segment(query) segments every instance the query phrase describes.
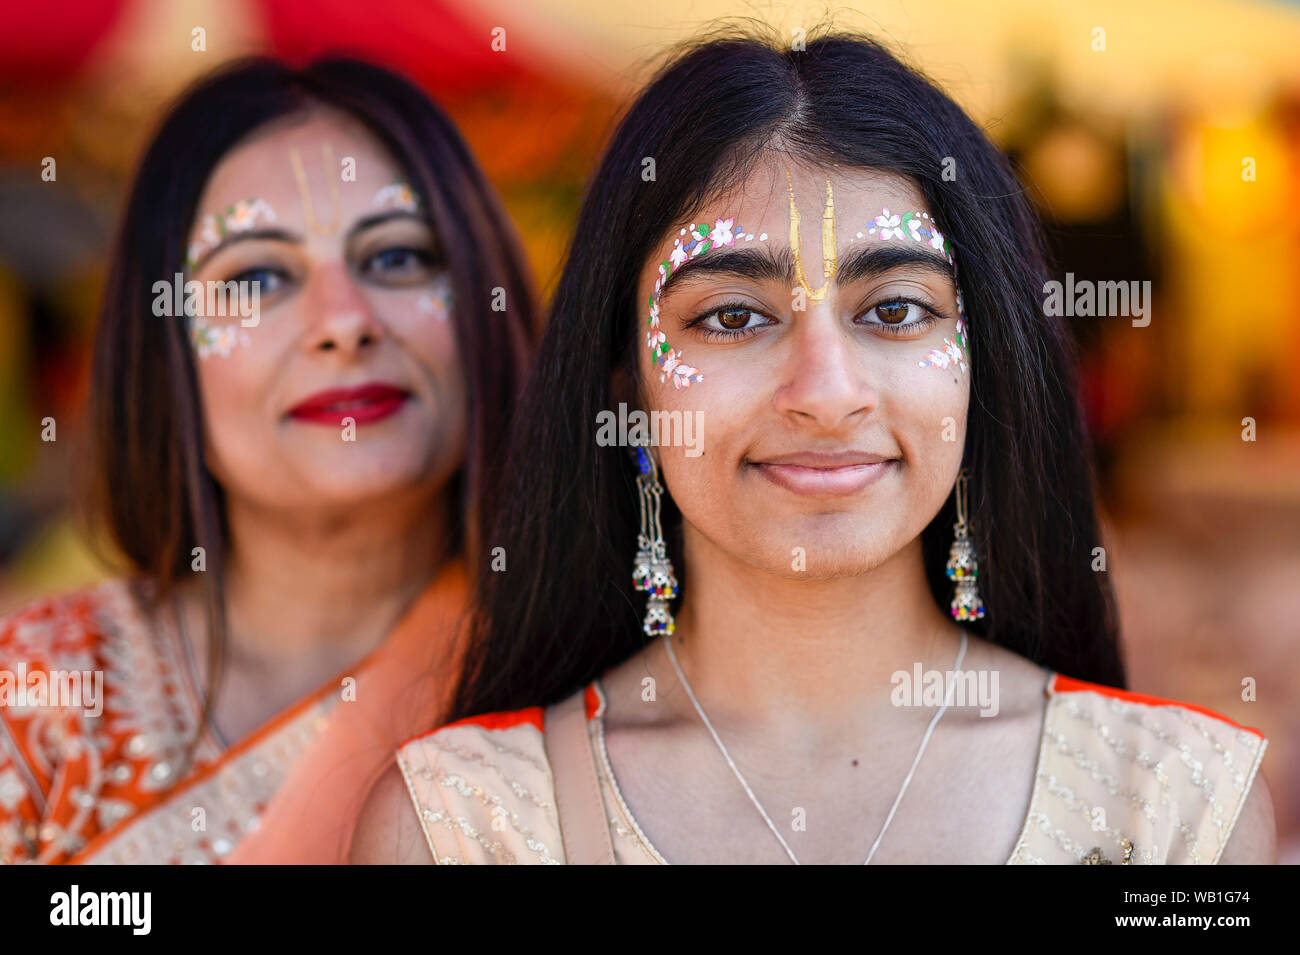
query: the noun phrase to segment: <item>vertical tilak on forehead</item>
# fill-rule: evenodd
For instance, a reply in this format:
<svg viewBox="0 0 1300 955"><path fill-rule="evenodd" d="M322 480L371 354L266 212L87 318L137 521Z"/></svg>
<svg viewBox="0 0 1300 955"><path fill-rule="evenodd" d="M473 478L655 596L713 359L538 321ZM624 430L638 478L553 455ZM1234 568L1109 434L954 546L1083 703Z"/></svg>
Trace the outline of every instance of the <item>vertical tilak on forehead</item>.
<svg viewBox="0 0 1300 955"><path fill-rule="evenodd" d="M321 225L315 217L313 202L301 156L296 148L289 150L289 157L297 184L303 209L304 219L313 232L323 235L332 235L338 228L341 222L341 209L338 186L335 178L334 157L331 145L325 144L322 148L325 176L328 186L331 205L331 221L326 225Z"/></svg>
<svg viewBox="0 0 1300 955"><path fill-rule="evenodd" d="M717 219L713 226L699 222L681 229L668 258L660 263L657 278L649 300L648 330L645 341L651 352L651 363L662 368L661 382L671 379L675 388L681 389L704 380L701 371L683 362L681 352L670 346L660 323L659 302L664 286L675 270L686 262L717 247L734 246L739 241L767 241L768 233L755 234L735 226L735 216ZM957 319L954 339L944 338L944 349L932 348L927 356L918 362L921 367L956 368L968 372L968 342L963 299L951 245L928 212L907 212L897 216L885 208L849 242L869 236L881 241L898 240L922 243L939 252L952 267L956 293ZM794 197L792 179L786 169L790 200L791 246L799 284L815 303L825 298L838 267L832 185L827 179L827 196L822 218L824 272L828 281L818 290L811 289L807 282L800 252L799 226L800 217Z"/></svg>
<svg viewBox="0 0 1300 955"><path fill-rule="evenodd" d="M800 228L801 220L793 190L792 180L788 168L785 172L787 178L790 212L790 245L794 260L797 281L812 302L824 301L837 270L837 256L832 186L828 178L826 182L826 202L822 217L822 247L826 282L817 291L811 288L807 279L801 255Z"/></svg>

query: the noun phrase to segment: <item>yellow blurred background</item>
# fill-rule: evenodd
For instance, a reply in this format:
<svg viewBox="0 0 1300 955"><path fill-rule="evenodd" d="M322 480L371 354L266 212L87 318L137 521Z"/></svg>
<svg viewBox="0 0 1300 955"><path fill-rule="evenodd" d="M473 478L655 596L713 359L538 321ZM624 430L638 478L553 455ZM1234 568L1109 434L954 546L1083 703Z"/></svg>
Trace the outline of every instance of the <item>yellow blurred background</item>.
<svg viewBox="0 0 1300 955"><path fill-rule="evenodd" d="M409 74L443 105L462 129L516 220L544 297L552 290L587 174L623 105L677 42L728 24L762 24L787 40L828 27L871 34L939 82L1012 158L1049 227L1057 278L1153 282L1152 321L1137 328L1126 318L1072 318L1095 453L1101 463L1108 566L1117 587L1132 687L1202 704L1264 731L1272 743L1263 768L1276 804L1282 861L1300 860L1300 418L1300 5L1278 2L1020 0L822 3L685 0L615 4L593 0L120 0L3 0L0 11L0 611L104 575L69 515L79 419L106 251L134 161L166 102L193 79L233 56L267 52L298 60L333 51L361 55ZM54 182L40 176L46 156L58 163ZM1258 683L1256 702L1242 700L1245 679ZM41 440L46 418L55 420L57 441ZM505 51L490 49L495 28L504 29Z"/></svg>

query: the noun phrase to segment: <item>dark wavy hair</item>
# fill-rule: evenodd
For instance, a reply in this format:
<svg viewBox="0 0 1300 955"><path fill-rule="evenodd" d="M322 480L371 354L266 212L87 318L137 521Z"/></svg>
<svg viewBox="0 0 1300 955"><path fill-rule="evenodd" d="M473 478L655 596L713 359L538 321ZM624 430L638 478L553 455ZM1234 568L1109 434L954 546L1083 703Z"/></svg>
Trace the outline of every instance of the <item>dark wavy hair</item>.
<svg viewBox="0 0 1300 955"><path fill-rule="evenodd" d="M451 317L469 391L466 453L449 489L457 503L454 545L473 562L483 535L478 516L489 512L497 461L525 375L533 336L533 293L525 261L507 215L455 126L439 107L409 81L385 69L357 60L334 58L296 69L269 58L235 61L198 82L171 105L145 151L134 178L111 257L95 345L90 390L87 519L103 528L137 577L151 583L154 599L166 598L181 579L196 575L203 590L209 639L209 682L203 720L209 720L226 643L224 587L228 542L222 491L205 465L203 415L192 353L182 322L153 317L153 282L183 271L183 252L201 192L214 167L236 143L265 123L322 103L355 117L389 149L418 193L447 259L456 304ZM206 572L194 575L190 561L193 547L205 548ZM495 287L506 290L506 311L489 309Z"/></svg>
<svg viewBox="0 0 1300 955"><path fill-rule="evenodd" d="M512 467L490 542L505 549L507 573L481 568L475 632L450 717L556 702L645 645L630 569L638 526L633 464L623 450L596 446L594 421L614 401L612 381L638 382L636 289L639 272L668 231L716 191L741 181L766 151L777 150L805 160L895 173L916 183L955 250L971 329L971 401L964 453L987 616L969 630L1036 663L1080 679L1124 687L1111 583L1091 569L1092 549L1100 543L1086 428L1076 390L1073 343L1060 320L1045 316L1040 301L1048 263L1041 226L1008 162L957 104L930 81L871 40L836 33L808 41L805 51L791 51L749 34L707 39L679 53L640 94L620 122L587 191L514 436ZM956 506L953 495L922 533L925 568L935 601L946 610L951 586L944 573ZM665 500L665 533L683 588L690 586L681 558L680 513ZM640 178L644 157L656 159L656 181ZM956 179L942 178L955 161Z"/></svg>

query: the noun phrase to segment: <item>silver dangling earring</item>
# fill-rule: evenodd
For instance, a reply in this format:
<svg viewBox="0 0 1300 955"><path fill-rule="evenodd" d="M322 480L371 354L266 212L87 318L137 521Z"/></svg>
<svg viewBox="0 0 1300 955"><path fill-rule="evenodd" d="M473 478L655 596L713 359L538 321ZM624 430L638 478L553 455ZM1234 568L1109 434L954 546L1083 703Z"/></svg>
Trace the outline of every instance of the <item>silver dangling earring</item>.
<svg viewBox="0 0 1300 955"><path fill-rule="evenodd" d="M650 637L673 633L676 626L667 602L677 595L677 583L671 562L667 557L660 519L661 498L663 491L653 457L642 447L635 447L635 454L639 472L636 480L640 501L640 531L638 537L638 551L634 562L633 581L635 589L650 592L643 624L643 632Z"/></svg>
<svg viewBox="0 0 1300 955"><path fill-rule="evenodd" d="M968 469L964 467L959 472L956 488L957 520L954 526L954 538L946 568L947 577L957 582L951 605L951 614L955 620L977 620L985 617L985 607L977 587L978 565L973 543L969 538L967 490Z"/></svg>

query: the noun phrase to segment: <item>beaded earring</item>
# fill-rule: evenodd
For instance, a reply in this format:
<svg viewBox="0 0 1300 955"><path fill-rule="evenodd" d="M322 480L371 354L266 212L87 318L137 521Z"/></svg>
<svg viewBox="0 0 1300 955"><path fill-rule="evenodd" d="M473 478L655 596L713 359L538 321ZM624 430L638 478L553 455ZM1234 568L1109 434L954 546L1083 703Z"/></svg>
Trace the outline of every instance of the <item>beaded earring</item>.
<svg viewBox="0 0 1300 955"><path fill-rule="evenodd" d="M977 620L985 617L985 607L977 587L978 565L973 542L969 539L967 490L968 469L963 467L959 472L956 488L957 520L954 526L954 537L946 567L947 578L957 581L951 605L951 614L955 620Z"/></svg>
<svg viewBox="0 0 1300 955"><path fill-rule="evenodd" d="M646 614L643 621L643 632L651 637L674 633L675 624L668 602L677 595L677 583L663 537L660 516L662 489L654 459L643 447L635 447L634 452L639 473L636 480L640 502L640 531L638 537L638 551L634 560L633 581L635 590L649 592Z"/></svg>

